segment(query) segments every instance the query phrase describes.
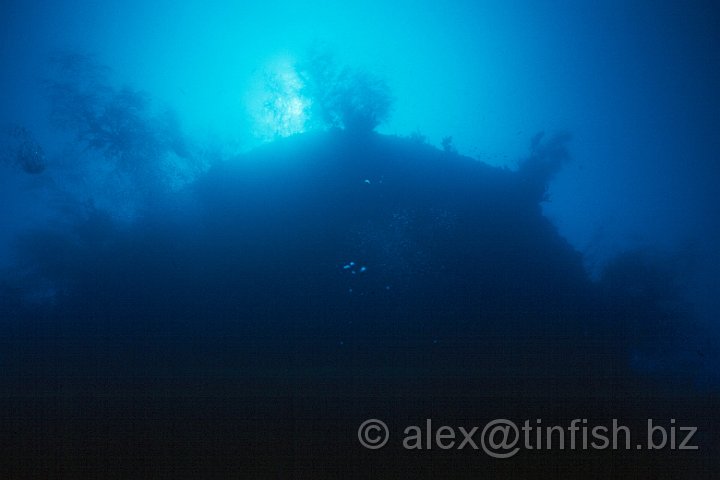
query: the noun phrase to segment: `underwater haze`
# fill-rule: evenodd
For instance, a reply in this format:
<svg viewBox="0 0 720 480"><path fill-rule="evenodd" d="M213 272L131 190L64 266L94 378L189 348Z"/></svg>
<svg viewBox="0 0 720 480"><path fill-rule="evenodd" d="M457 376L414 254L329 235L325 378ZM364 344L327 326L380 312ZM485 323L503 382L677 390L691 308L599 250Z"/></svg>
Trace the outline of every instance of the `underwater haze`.
<svg viewBox="0 0 720 480"><path fill-rule="evenodd" d="M0 440L3 478L443 478L566 478L713 478L720 467L720 365L719 288L720 10L714 2L416 1L172 1L6 0L0 4ZM402 442L403 427L431 419L438 424L481 428L494 418L554 425L620 423L642 431L648 419L696 428L692 449L566 449L526 447L502 459L470 449L408 449ZM358 429L366 419L383 419L392 433L387 444L366 446Z"/></svg>

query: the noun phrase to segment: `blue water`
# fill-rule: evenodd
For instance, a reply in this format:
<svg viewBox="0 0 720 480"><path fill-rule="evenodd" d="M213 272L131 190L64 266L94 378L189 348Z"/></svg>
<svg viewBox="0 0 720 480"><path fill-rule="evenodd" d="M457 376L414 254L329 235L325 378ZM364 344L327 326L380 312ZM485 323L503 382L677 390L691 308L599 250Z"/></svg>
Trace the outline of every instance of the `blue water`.
<svg viewBox="0 0 720 480"><path fill-rule="evenodd" d="M630 477L638 471L675 478L710 478L717 471L720 334L717 324L720 221L717 208L720 138L720 12L712 2L484 2L156 1L8 1L0 5L0 346L1 461L10 478L156 478L227 478L245 471L255 478L366 476L400 478L415 464L420 477L455 478L483 471L506 477L527 474ZM699 426L699 453L569 454L564 458L520 455L500 467L474 455L409 455L401 449L362 450L354 431L365 418L386 418L394 427L429 417L465 425L493 418L625 418L629 422L655 415Z"/></svg>

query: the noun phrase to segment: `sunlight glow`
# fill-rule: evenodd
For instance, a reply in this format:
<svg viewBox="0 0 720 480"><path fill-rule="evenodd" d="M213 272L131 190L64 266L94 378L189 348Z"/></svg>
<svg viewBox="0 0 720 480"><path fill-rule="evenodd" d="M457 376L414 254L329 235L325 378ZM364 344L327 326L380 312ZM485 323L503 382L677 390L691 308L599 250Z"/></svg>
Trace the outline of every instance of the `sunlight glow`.
<svg viewBox="0 0 720 480"><path fill-rule="evenodd" d="M302 95L303 83L294 68L291 61L284 59L273 63L266 67L251 99L251 111L253 118L255 135L264 140L271 140L281 137L285 137L305 131L309 116L311 101Z"/></svg>

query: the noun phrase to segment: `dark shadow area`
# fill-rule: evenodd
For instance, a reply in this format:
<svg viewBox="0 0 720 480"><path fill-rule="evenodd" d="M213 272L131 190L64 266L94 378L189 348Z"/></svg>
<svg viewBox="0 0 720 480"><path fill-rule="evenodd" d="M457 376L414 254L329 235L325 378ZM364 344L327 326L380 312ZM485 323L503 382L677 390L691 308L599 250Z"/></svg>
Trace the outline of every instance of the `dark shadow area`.
<svg viewBox="0 0 720 480"><path fill-rule="evenodd" d="M558 477L713 478L719 439L717 391L696 382L709 353L685 342L684 334L696 328L691 310L678 295L672 272L638 252L616 259L597 283L587 277L580 255L560 235L539 209L549 180L567 158L566 135L534 139L532 152L517 172L494 168L446 149L442 151L415 141L365 132L334 130L285 138L228 162L219 162L189 186L187 208L148 207L134 224L121 224L90 204L71 224L26 234L18 243L19 264L2 285L0 312L3 328L0 434L2 468L10 477L81 478L279 478L405 478ZM496 460L479 451L404 451L401 430L428 418L440 424L470 427L498 418L568 425L573 418L588 419L589 425L611 425L614 417L644 438L647 418L699 427L692 451L581 450L521 451L512 459ZM394 435L384 450L370 451L359 446L356 429L365 418L385 419ZM680 358L672 368L652 368L654 358ZM151 136L153 148L171 149L171 144ZM124 139L120 128L105 149ZM122 93L112 101L132 101Z"/></svg>

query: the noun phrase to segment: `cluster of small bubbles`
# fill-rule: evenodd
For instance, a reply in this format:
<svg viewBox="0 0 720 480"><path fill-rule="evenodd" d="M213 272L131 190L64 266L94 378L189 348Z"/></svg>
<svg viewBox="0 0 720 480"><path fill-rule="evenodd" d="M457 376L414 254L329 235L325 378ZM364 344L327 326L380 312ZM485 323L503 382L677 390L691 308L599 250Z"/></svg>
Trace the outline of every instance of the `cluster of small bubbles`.
<svg viewBox="0 0 720 480"><path fill-rule="evenodd" d="M346 264L342 266L343 270L349 271L352 275L355 275L359 273L364 273L367 271L367 267L363 265L358 265L353 261L351 261ZM349 290L352 291L352 289Z"/></svg>

